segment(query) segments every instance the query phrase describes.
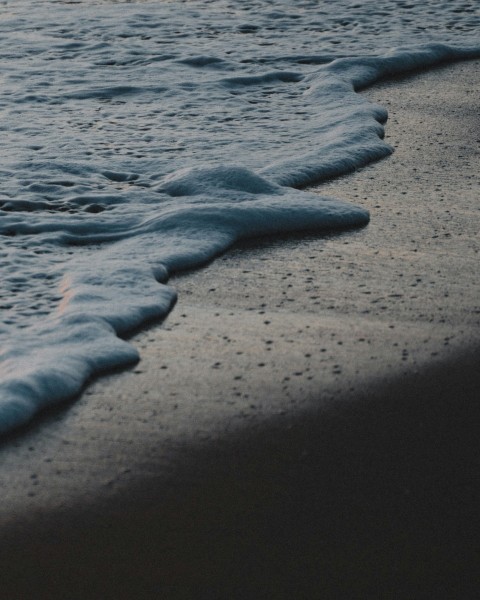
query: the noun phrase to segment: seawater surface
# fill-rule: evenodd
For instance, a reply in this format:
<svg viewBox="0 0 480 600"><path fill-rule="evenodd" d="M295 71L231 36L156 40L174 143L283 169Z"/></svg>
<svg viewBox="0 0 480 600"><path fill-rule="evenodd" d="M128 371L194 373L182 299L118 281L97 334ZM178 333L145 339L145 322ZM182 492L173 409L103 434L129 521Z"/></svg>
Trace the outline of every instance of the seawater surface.
<svg viewBox="0 0 480 600"><path fill-rule="evenodd" d="M119 337L148 320L166 315L175 302L175 292L165 284L171 272L204 264L239 239L280 232L360 226L369 221L366 209L300 189L309 184L338 175L390 154L392 150L382 139L387 110L362 98L355 91L384 77L450 60L480 56L478 2L457 0L414 2L387 0L360 2L353 0L320 1L248 0L239 3L228 0L101 1L0 0L0 128L2 140L0 206L0 434L25 423L43 407L77 395L88 378L104 370L138 361L137 349Z"/></svg>

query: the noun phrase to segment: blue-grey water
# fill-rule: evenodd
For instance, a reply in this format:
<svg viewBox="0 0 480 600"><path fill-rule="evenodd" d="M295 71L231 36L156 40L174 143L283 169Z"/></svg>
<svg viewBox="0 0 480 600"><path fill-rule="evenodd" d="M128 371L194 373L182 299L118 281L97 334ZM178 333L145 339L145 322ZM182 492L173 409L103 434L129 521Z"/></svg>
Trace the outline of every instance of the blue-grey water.
<svg viewBox="0 0 480 600"><path fill-rule="evenodd" d="M278 232L359 226L369 221L366 209L302 190L307 184L336 176L389 154L392 150L382 139L387 112L354 92L380 78L447 60L480 56L478 2L454 0L417 3L389 0L358 2L354 0L321 1L247 0L241 3L224 0L147 1L79 0L4 0L0 2L0 130L2 134L0 208L0 433L27 422L40 408L76 395L89 377L105 369L129 364L139 359L135 347L117 337L149 319L167 314L175 300L175 292L165 284L170 272L203 264L239 239Z"/></svg>

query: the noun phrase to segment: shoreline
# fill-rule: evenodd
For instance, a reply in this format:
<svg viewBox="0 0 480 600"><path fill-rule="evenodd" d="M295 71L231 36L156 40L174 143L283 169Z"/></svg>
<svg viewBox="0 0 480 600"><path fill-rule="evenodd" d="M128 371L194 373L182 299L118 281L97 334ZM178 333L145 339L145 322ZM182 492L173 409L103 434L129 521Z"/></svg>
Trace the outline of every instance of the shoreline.
<svg viewBox="0 0 480 600"><path fill-rule="evenodd" d="M11 597L27 597L26 585L52 586L44 597L61 597L65 590L84 598L132 597L131 581L145 582L145 597L206 598L217 585L219 597L310 597L317 590L348 596L395 588L396 597L408 597L423 584L425 593L448 583L452 594L475 589L472 539L477 526L473 498L479 493L475 467L480 309L478 305L478 207L478 108L473 105L479 61L453 64L379 84L364 94L391 109L386 135L397 149L393 156L342 178L317 186L318 192L358 203L372 210L370 226L339 234L300 236L242 244L202 270L169 280L179 293L179 302L164 323L134 337L143 357L129 372L107 376L91 384L80 399L46 416L4 443L0 476L5 493L0 518L3 535L0 555L11 576ZM416 550L421 553L426 580L412 558ZM83 577L92 590L77 586ZM105 572L94 572L98 560ZM370 542L366 523L374 534Z"/></svg>

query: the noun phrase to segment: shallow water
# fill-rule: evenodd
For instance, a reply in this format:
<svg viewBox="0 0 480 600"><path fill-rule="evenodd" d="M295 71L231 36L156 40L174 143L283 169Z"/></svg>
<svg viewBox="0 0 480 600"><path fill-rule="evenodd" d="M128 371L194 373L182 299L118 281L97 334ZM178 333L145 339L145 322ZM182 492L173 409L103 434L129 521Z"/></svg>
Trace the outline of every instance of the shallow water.
<svg viewBox="0 0 480 600"><path fill-rule="evenodd" d="M0 54L2 62L0 105L2 141L0 208L0 256L2 275L0 294L0 431L5 432L29 420L41 407L74 396L92 374L138 360L137 350L117 337L148 320L167 314L175 300L175 291L162 284L173 271L203 264L241 238L286 231L360 226L368 222L368 213L360 207L298 189L386 156L393 150L382 141L386 111L354 93L382 77L449 60L479 56L477 3L456 1L414 3L393 1L357 2L309 2L257 1L240 3L208 0L147 2L7 0L0 3Z"/></svg>

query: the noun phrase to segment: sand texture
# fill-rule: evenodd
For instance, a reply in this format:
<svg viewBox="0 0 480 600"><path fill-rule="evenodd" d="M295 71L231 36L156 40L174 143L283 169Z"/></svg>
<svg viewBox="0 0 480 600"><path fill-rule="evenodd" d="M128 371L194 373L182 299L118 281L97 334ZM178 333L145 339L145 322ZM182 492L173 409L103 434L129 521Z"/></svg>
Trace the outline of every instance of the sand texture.
<svg viewBox="0 0 480 600"><path fill-rule="evenodd" d="M81 398L49 414L4 442L0 452L2 566L5 598L435 598L474 598L480 584L479 350L480 346L479 223L480 61L470 61L383 83L364 93L390 110L385 136L397 149L392 157L317 188L319 193L349 200L371 210L371 222L366 228L335 234L293 236L243 244L200 271L171 278L180 300L165 322L138 333L131 341L141 349L141 363L127 372L109 375L91 384Z"/></svg>

